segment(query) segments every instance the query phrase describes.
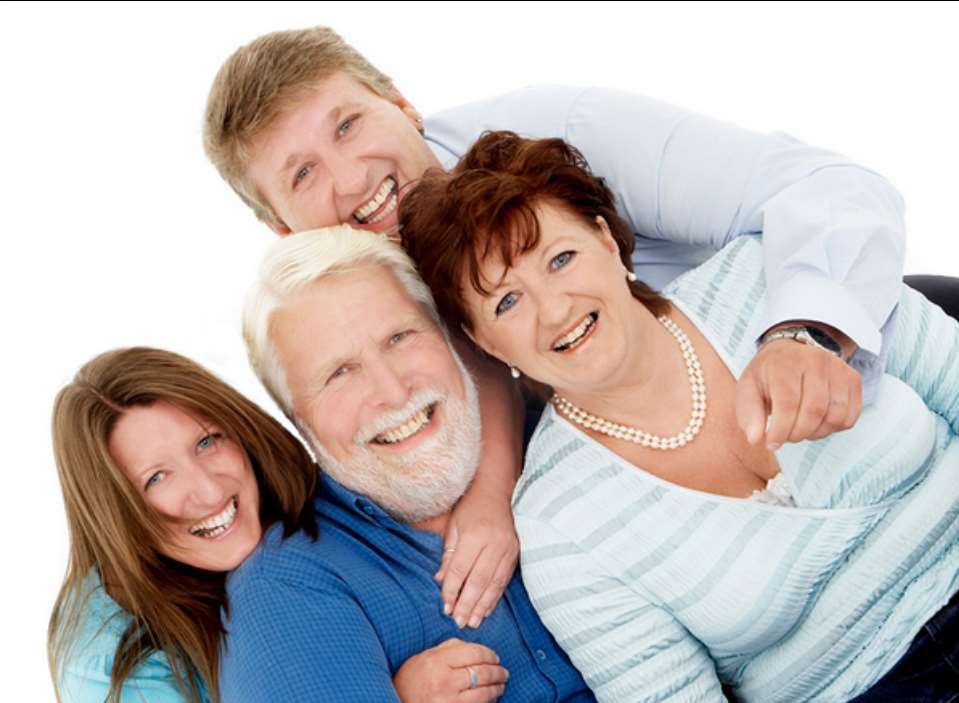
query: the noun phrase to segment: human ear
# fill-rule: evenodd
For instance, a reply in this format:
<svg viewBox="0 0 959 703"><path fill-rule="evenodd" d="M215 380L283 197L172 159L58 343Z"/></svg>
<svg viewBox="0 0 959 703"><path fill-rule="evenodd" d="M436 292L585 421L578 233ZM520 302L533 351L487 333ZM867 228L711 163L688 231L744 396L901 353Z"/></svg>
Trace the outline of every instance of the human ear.
<svg viewBox="0 0 959 703"><path fill-rule="evenodd" d="M603 245L612 253L619 257L619 248L611 233L609 226L605 219L601 216L597 214L595 221L598 228L598 235Z"/></svg>
<svg viewBox="0 0 959 703"><path fill-rule="evenodd" d="M423 118L411 103L394 87L391 90L389 100L400 109L403 113L418 130L422 132L423 126Z"/></svg>
<svg viewBox="0 0 959 703"><path fill-rule="evenodd" d="M286 224L281 221L266 221L266 224L277 236L284 237L292 233L292 230Z"/></svg>

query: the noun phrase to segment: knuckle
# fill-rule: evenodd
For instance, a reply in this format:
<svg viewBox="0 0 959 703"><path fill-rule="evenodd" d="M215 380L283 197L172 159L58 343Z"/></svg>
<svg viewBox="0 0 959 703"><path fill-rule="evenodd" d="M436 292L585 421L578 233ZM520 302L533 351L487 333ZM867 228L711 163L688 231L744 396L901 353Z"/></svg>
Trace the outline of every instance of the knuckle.
<svg viewBox="0 0 959 703"><path fill-rule="evenodd" d="M469 572L468 567L463 563L454 559L448 566L447 575L461 580L465 578Z"/></svg>
<svg viewBox="0 0 959 703"><path fill-rule="evenodd" d="M483 588L492 581L492 574L487 570L478 568L474 568L470 575L470 580L469 585L474 588Z"/></svg>

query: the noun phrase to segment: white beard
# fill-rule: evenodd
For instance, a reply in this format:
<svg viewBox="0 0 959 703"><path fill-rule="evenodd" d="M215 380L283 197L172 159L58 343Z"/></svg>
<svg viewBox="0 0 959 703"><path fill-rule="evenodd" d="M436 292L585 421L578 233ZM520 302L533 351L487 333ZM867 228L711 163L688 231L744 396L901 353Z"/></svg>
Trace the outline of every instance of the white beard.
<svg viewBox="0 0 959 703"><path fill-rule="evenodd" d="M307 428L300 428L313 448L322 469L343 486L370 499L399 521L412 524L449 512L465 492L473 478L480 458L481 438L481 423L477 390L473 380L458 356L451 350L461 373L465 396L463 400L450 395L446 390L433 386L416 392L404 408L389 413L358 432L351 457L345 462L334 459ZM378 452L370 446L369 439L388 428L396 425L436 400L441 425L432 437L411 451L404 453Z"/></svg>

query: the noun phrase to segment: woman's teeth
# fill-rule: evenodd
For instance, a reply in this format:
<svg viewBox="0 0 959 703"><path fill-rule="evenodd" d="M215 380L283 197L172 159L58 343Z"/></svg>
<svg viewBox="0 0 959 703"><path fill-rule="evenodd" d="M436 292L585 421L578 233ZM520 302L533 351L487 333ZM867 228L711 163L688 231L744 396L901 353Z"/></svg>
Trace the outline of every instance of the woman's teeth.
<svg viewBox="0 0 959 703"><path fill-rule="evenodd" d="M199 537L210 538L215 537L223 533L232 526L236 516L237 510L237 500L235 496L230 502L226 509L219 514L193 526L189 530L191 534Z"/></svg>
<svg viewBox="0 0 959 703"><path fill-rule="evenodd" d="M395 192L396 188L396 181L391 177L387 177L383 182L374 197L368 202L354 211L354 219L363 224L373 224L380 221L396 209L398 202ZM382 206L387 203L381 212L376 213Z"/></svg>
<svg viewBox="0 0 959 703"><path fill-rule="evenodd" d="M412 436L426 426L431 418L435 409L435 405L431 405L415 413L406 423L396 428L380 434L373 438L373 442L380 444L392 444L400 442Z"/></svg>
<svg viewBox="0 0 959 703"><path fill-rule="evenodd" d="M552 348L555 351L561 352L566 351L578 343L591 329L598 318L598 313L592 312L587 315L576 328L560 339L555 342Z"/></svg>

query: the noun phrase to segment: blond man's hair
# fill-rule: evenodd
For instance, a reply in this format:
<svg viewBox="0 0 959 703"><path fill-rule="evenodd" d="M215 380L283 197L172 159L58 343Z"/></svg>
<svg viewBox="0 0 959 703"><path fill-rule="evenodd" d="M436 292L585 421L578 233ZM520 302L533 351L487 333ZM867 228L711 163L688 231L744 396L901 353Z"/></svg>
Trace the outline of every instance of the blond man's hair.
<svg viewBox="0 0 959 703"><path fill-rule="evenodd" d="M247 175L249 152L252 142L273 124L279 115L299 103L315 91L321 82L340 72L347 74L381 97L390 98L395 90L391 79L376 68L329 27L313 27L305 29L281 31L266 34L237 49L221 67L210 90L204 115L203 142L206 154L224 179L262 221L280 225L281 220Z"/></svg>

